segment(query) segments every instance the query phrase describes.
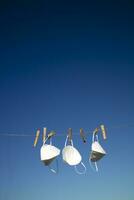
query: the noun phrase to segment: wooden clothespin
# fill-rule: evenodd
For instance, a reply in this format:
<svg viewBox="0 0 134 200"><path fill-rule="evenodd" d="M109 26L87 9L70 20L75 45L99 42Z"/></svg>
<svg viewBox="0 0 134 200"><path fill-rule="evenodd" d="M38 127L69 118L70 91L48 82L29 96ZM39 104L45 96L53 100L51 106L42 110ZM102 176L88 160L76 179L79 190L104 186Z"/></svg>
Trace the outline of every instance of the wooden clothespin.
<svg viewBox="0 0 134 200"><path fill-rule="evenodd" d="M106 130L104 125L100 125L100 126L102 133L103 139L106 140L107 138Z"/></svg>
<svg viewBox="0 0 134 200"><path fill-rule="evenodd" d="M68 131L68 140L69 144L71 144L72 136L72 128L69 128Z"/></svg>
<svg viewBox="0 0 134 200"><path fill-rule="evenodd" d="M86 143L86 141L84 131L81 127L80 130L80 135L84 143Z"/></svg>
<svg viewBox="0 0 134 200"><path fill-rule="evenodd" d="M48 135L48 139L50 139L52 137L56 134L55 131L51 131Z"/></svg>
<svg viewBox="0 0 134 200"><path fill-rule="evenodd" d="M101 131L103 139L106 140L107 138L106 130L104 125L100 125L98 129L97 127L93 132L93 136L94 135L98 134L98 131Z"/></svg>
<svg viewBox="0 0 134 200"><path fill-rule="evenodd" d="M43 141L44 142L45 142L47 133L47 128L45 126L43 129L43 137L42 135L43 139L42 137Z"/></svg>
<svg viewBox="0 0 134 200"><path fill-rule="evenodd" d="M93 132L94 135L98 133L99 129L100 128L96 128Z"/></svg>
<svg viewBox="0 0 134 200"><path fill-rule="evenodd" d="M34 147L36 147L40 133L40 129L39 128L36 132L36 136L34 142Z"/></svg>

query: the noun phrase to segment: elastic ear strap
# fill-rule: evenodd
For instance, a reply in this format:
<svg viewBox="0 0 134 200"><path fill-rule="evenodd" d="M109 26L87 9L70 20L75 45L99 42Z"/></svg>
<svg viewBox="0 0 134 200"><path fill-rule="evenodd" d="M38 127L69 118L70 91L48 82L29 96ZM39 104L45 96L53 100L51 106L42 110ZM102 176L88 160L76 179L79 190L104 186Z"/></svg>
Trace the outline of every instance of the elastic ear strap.
<svg viewBox="0 0 134 200"><path fill-rule="evenodd" d="M65 143L64 147L68 146L67 145L68 139L68 134L65 141ZM72 138L70 142L71 144L73 147L73 142Z"/></svg>
<svg viewBox="0 0 134 200"><path fill-rule="evenodd" d="M56 169L53 169L50 165L48 166L51 171L52 172L56 174L59 172L58 162L56 158Z"/></svg>
<svg viewBox="0 0 134 200"><path fill-rule="evenodd" d="M71 144L73 147L73 142L72 138L70 142Z"/></svg>
<svg viewBox="0 0 134 200"><path fill-rule="evenodd" d="M67 134L65 142L64 147L66 147L68 139L68 135Z"/></svg>
<svg viewBox="0 0 134 200"><path fill-rule="evenodd" d="M74 168L77 174L82 175L80 174L85 174L86 172L86 167L83 162L79 163L82 165L84 170L83 171L79 171L76 165L75 164Z"/></svg>
<svg viewBox="0 0 134 200"><path fill-rule="evenodd" d="M93 132L92 139L92 144L94 141L94 134Z"/></svg>
<svg viewBox="0 0 134 200"><path fill-rule="evenodd" d="M49 138L47 137L45 141L42 143L45 144L46 142ZM52 138L50 138L50 144L51 146L52 144Z"/></svg>
<svg viewBox="0 0 134 200"><path fill-rule="evenodd" d="M98 135L94 135L96 136L96 141L100 142L99 141Z"/></svg>
<svg viewBox="0 0 134 200"><path fill-rule="evenodd" d="M92 138L92 143L95 142L95 137L97 141L99 141L98 136L97 134L93 133Z"/></svg>
<svg viewBox="0 0 134 200"><path fill-rule="evenodd" d="M92 142L96 141L95 140L95 135L96 137L98 130L99 132L99 128L96 128L93 132Z"/></svg>
<svg viewBox="0 0 134 200"><path fill-rule="evenodd" d="M52 145L52 138L50 138L50 145Z"/></svg>
<svg viewBox="0 0 134 200"><path fill-rule="evenodd" d="M98 171L98 169L97 162L95 162L95 166L97 173Z"/></svg>
<svg viewBox="0 0 134 200"><path fill-rule="evenodd" d="M95 168L94 168L90 159L89 160L90 166L92 170L98 172L98 169L97 162L95 162Z"/></svg>
<svg viewBox="0 0 134 200"><path fill-rule="evenodd" d="M97 138L97 136L94 132L92 138L92 143L95 142L95 138Z"/></svg>
<svg viewBox="0 0 134 200"><path fill-rule="evenodd" d="M52 145L52 136L56 135L55 134L55 133L50 132L47 137L43 142L44 145L49 138L50 141L50 145Z"/></svg>
<svg viewBox="0 0 134 200"><path fill-rule="evenodd" d="M48 139L48 136L43 143L44 145Z"/></svg>

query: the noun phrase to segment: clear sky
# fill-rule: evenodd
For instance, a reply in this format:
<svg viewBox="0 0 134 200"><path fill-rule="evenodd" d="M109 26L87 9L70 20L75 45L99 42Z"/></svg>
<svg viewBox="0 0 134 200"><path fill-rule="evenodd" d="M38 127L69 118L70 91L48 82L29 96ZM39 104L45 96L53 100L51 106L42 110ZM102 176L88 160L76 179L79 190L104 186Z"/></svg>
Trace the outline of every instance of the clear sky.
<svg viewBox="0 0 134 200"><path fill-rule="evenodd" d="M98 200L134 200L133 184L134 174L134 151L133 147L134 135L134 57L134 25L133 21L134 17L134 4L130 1L87 1L60 1L48 1L24 1L17 3L10 3L0 4L0 121L0 134L35 134L36 129L46 127L56 130L57 134L53 141L56 146L62 149L64 145L67 129L71 127L74 133L79 133L79 128L83 127L87 134L103 122L106 126L108 131L108 138L106 142L101 140L102 144L107 152L107 156L99 162L99 174L94 173L89 165L88 160L91 143L91 135L89 134L85 146L81 141L79 136L73 136L74 144L79 150L87 167L87 173L82 176L75 174L74 170L63 163L61 157L59 157L59 175L52 174L40 161L39 155L41 143L41 138L36 149L32 148L34 137L12 137L0 136L0 200L40 200L45 199L54 200L87 200L91 199ZM58 134L62 136L58 138Z"/></svg>

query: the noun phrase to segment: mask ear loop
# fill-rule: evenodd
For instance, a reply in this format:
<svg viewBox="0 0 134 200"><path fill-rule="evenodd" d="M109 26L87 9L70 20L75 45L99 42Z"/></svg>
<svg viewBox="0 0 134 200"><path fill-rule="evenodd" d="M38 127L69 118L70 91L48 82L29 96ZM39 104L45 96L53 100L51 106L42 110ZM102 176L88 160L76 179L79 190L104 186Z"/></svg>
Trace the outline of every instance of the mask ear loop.
<svg viewBox="0 0 134 200"><path fill-rule="evenodd" d="M71 138L71 144L73 147L73 140Z"/></svg>
<svg viewBox="0 0 134 200"><path fill-rule="evenodd" d="M52 145L52 138L50 138L50 145Z"/></svg>
<svg viewBox="0 0 134 200"><path fill-rule="evenodd" d="M43 145L45 145L48 139L48 137L43 141Z"/></svg>
<svg viewBox="0 0 134 200"><path fill-rule="evenodd" d="M95 168L94 168L92 163L90 159L89 158L89 163L91 168L94 172L98 172L99 170L98 169L97 162L94 162Z"/></svg>
<svg viewBox="0 0 134 200"><path fill-rule="evenodd" d="M60 171L59 170L58 160L56 158L56 169L54 169L50 166L52 165L48 165L48 167L50 170L52 172L56 174ZM52 136L50 139L50 145L52 145ZM46 143L46 142L48 139L48 137L47 137L44 143Z"/></svg>
<svg viewBox="0 0 134 200"><path fill-rule="evenodd" d="M58 174L59 170L58 160L56 158L56 169L52 168L50 165L48 166L51 172L56 173L54 174Z"/></svg>
<svg viewBox="0 0 134 200"><path fill-rule="evenodd" d="M83 162L79 163L82 165L83 169L83 171L78 170L77 165L74 166L75 172L80 175L85 174L87 169L86 168L86 167Z"/></svg>
<svg viewBox="0 0 134 200"><path fill-rule="evenodd" d="M95 141L99 142L99 139L97 134L96 136L96 140Z"/></svg>
<svg viewBox="0 0 134 200"><path fill-rule="evenodd" d="M74 167L75 171L75 172L80 175L85 174L87 169L86 168L86 167L83 162L79 163L82 165L83 169L83 171L79 171L76 164ZM73 140L71 138L71 144L73 147Z"/></svg>
<svg viewBox="0 0 134 200"><path fill-rule="evenodd" d="M86 167L83 162L79 163L82 165L83 169L83 171L79 171L76 164L74 167L75 171L75 172L80 175L85 174L87 169L86 168ZM71 144L73 147L73 140L71 138Z"/></svg>
<svg viewBox="0 0 134 200"><path fill-rule="evenodd" d="M43 141L43 144L44 146L49 138L48 137ZM50 145L52 145L52 138L50 138Z"/></svg>
<svg viewBox="0 0 134 200"><path fill-rule="evenodd" d="M97 162L95 162L95 167L97 173L98 171L98 167ZM99 139L97 134L96 136L96 140L99 144Z"/></svg>
<svg viewBox="0 0 134 200"><path fill-rule="evenodd" d="M67 145L68 139L69 139L68 135L67 135L64 146L65 148ZM72 147L73 145L73 140L71 138L71 142L70 140Z"/></svg>
<svg viewBox="0 0 134 200"><path fill-rule="evenodd" d="M95 134L93 132L92 139L92 143L95 142Z"/></svg>
<svg viewBox="0 0 134 200"><path fill-rule="evenodd" d="M68 136L67 134L64 146L65 148L67 146Z"/></svg>

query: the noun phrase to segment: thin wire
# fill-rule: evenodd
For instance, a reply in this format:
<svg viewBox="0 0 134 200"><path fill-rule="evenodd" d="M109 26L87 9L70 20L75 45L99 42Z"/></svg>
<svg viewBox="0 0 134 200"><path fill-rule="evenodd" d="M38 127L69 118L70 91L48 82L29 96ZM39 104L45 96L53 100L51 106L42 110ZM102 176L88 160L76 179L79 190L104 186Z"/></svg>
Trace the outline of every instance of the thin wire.
<svg viewBox="0 0 134 200"><path fill-rule="evenodd" d="M0 136L13 137L35 137L35 135L29 134L15 134L9 133L3 134L5 133L0 133Z"/></svg>
<svg viewBox="0 0 134 200"><path fill-rule="evenodd" d="M12 137L35 137L35 134L15 134L9 133L3 134L5 133L0 133L0 136L4 136L9 137L7 136ZM59 135L55 135L55 137L66 137L66 134L57 134ZM76 133L73 133L73 136L77 136L80 134ZM89 134L84 134L87 135Z"/></svg>
<svg viewBox="0 0 134 200"><path fill-rule="evenodd" d="M35 137L35 134L22 134L8 133L0 133L0 136L11 137ZM126 124L122 125L118 125L106 128L106 131L109 131L109 129L119 129L123 128L134 127L134 124ZM56 132L59 133L54 137L66 137L66 131L64 135L63 132L61 133ZM85 131L86 133L85 134L86 136L93 133L91 132L93 131ZM79 136L79 133L77 132L73 132L73 136Z"/></svg>

